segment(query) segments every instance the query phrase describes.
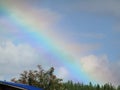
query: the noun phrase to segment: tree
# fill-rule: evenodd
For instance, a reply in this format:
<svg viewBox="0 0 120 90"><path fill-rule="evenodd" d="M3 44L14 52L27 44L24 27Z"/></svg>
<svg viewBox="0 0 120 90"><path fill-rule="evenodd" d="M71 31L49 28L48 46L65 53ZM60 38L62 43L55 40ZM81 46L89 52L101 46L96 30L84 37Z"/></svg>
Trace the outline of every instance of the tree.
<svg viewBox="0 0 120 90"><path fill-rule="evenodd" d="M13 82L26 84L34 86L43 88L45 90L120 90L120 84L117 88L112 85L111 83L107 83L103 85L95 84L97 85L92 84L91 82L87 85L86 85L82 83L76 83L70 80L67 82L62 82L62 79L58 78L54 75L54 67L52 67L46 71L41 67L41 65L36 66L39 68L36 70L23 71L20 75L20 77L18 79L14 78L12 80Z"/></svg>
<svg viewBox="0 0 120 90"><path fill-rule="evenodd" d="M120 90L120 84L117 88L117 90Z"/></svg>
<svg viewBox="0 0 120 90"><path fill-rule="evenodd" d="M38 70L33 70L25 71L21 73L19 79L13 78L11 81L13 82L26 84L35 86L43 88L46 90L58 90L59 87L59 90L64 90L63 84L62 83L62 79L57 78L53 73L54 73L54 67L52 67L47 71L44 70L41 66L41 65L36 66L38 67Z"/></svg>
<svg viewBox="0 0 120 90"><path fill-rule="evenodd" d="M96 90L100 90L100 85L98 83L96 86Z"/></svg>

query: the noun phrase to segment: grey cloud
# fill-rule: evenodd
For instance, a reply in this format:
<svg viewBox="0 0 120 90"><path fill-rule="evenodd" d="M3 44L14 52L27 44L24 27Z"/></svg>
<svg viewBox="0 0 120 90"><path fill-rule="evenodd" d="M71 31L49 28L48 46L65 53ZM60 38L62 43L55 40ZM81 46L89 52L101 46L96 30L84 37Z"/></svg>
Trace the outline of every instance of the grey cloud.
<svg viewBox="0 0 120 90"><path fill-rule="evenodd" d="M94 32L89 33L85 33L79 32L81 33L75 32L70 32L70 30L68 34L68 32L64 32L66 36L67 35L69 37L75 37L73 38L78 37L85 38L89 38L102 39L107 36L104 35L106 34L100 33L92 33Z"/></svg>
<svg viewBox="0 0 120 90"><path fill-rule="evenodd" d="M100 15L108 17L113 17L115 21L114 25L113 23L113 29L112 27L113 31L115 31L120 32L120 26L119 28L120 24L120 1L118 0L92 0L88 1L84 0L86 1L79 1L78 3L74 3L74 5L72 5L72 9L75 11L80 11L90 13L94 13L96 15L100 16Z"/></svg>
<svg viewBox="0 0 120 90"><path fill-rule="evenodd" d="M72 6L77 10L84 11L96 13L101 14L105 14L103 15L108 14L119 18L120 16L120 9L119 11L120 7L120 1L116 0L92 0L90 1L80 1L79 4L78 2L76 6L76 4Z"/></svg>
<svg viewBox="0 0 120 90"><path fill-rule="evenodd" d="M120 61L119 60L113 63L110 63L111 68L110 66L110 68L111 72L115 75L112 77L116 77L116 82L118 86L120 83L120 70L119 72L120 66Z"/></svg>

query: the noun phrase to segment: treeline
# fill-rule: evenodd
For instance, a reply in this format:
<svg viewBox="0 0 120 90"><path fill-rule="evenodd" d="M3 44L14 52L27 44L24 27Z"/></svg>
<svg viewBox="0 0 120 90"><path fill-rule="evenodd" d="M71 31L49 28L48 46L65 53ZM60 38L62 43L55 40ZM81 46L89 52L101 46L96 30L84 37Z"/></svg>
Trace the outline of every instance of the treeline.
<svg viewBox="0 0 120 90"><path fill-rule="evenodd" d="M120 90L120 86L116 87L111 84L105 84L100 86L99 84L93 85L91 82L87 85L79 83L74 83L71 81L66 82L68 83L64 83L64 85L67 89L65 90Z"/></svg>
<svg viewBox="0 0 120 90"><path fill-rule="evenodd" d="M87 85L86 85L82 83L78 83L80 82L76 83L75 83L71 81L65 82L64 83L62 79L58 78L54 75L54 69L52 66L49 70L45 71L41 66L42 65L38 65L38 69L37 70L33 70L25 71L21 73L19 78L18 79L14 78L10 81L17 83L21 83L30 85L42 88L45 90L120 90L120 86L116 87L111 84L107 84L103 85L100 86L99 84L95 85L94 86L91 82Z"/></svg>

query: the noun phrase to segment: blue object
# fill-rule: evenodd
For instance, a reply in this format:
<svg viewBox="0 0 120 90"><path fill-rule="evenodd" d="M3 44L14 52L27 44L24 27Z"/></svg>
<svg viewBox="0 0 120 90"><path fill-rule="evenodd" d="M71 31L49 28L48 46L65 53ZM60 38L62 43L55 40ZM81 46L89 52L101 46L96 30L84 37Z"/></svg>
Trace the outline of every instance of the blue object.
<svg viewBox="0 0 120 90"><path fill-rule="evenodd" d="M8 82L4 81L0 81L1 86L2 85L11 86L12 88L12 86L17 88L22 88L28 90L43 90L43 89L32 86L24 84L16 83ZM21 90L22 90L23 89L21 89Z"/></svg>

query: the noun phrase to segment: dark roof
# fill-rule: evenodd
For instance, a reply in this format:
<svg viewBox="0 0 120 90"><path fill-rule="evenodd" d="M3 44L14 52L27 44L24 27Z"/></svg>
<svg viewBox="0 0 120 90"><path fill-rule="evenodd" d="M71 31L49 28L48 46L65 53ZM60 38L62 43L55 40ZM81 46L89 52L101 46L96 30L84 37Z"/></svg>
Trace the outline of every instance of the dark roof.
<svg viewBox="0 0 120 90"><path fill-rule="evenodd" d="M0 81L0 85L1 84L8 86L11 86L19 88L22 88L26 90L43 90L43 89L32 86L24 84L16 83L8 82L4 81Z"/></svg>

